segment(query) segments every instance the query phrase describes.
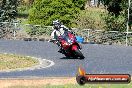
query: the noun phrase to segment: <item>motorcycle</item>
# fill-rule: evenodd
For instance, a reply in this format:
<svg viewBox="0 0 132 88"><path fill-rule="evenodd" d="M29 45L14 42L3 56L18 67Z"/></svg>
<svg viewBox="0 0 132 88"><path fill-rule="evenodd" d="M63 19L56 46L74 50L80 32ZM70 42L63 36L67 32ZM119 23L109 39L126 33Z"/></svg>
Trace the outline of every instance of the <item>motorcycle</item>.
<svg viewBox="0 0 132 88"><path fill-rule="evenodd" d="M81 49L82 49L80 44L76 41L76 36L75 38L74 34L71 34L73 33L66 31L68 32L66 32L62 35L58 37L57 42L55 39L56 43L60 43L61 46L60 46L62 49L62 54L63 54L68 58L77 58L84 59L85 58L81 51Z"/></svg>

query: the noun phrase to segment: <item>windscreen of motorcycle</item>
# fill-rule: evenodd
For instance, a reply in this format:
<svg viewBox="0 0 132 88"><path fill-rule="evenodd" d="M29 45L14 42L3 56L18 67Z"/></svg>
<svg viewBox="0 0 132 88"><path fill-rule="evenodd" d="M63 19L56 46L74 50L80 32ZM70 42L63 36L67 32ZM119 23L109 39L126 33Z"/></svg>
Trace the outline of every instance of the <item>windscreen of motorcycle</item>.
<svg viewBox="0 0 132 88"><path fill-rule="evenodd" d="M63 37L63 38L67 43L71 44L75 41L74 40L69 38L68 34L64 34Z"/></svg>

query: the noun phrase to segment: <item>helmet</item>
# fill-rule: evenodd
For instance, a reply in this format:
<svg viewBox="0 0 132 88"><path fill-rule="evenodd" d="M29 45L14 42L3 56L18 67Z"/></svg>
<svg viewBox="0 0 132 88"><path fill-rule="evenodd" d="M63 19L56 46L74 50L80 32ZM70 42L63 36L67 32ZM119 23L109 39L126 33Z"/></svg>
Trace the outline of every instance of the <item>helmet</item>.
<svg viewBox="0 0 132 88"><path fill-rule="evenodd" d="M59 20L54 20L53 23L54 28L58 30L60 28L61 24Z"/></svg>

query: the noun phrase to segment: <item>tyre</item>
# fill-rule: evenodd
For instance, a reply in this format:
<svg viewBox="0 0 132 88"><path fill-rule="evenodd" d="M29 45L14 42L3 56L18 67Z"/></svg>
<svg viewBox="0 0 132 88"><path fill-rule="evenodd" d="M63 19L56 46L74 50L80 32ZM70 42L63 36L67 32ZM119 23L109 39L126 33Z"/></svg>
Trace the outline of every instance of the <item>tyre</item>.
<svg viewBox="0 0 132 88"><path fill-rule="evenodd" d="M78 48L76 51L74 51L76 57L80 57L78 58L83 59L85 58L82 53Z"/></svg>

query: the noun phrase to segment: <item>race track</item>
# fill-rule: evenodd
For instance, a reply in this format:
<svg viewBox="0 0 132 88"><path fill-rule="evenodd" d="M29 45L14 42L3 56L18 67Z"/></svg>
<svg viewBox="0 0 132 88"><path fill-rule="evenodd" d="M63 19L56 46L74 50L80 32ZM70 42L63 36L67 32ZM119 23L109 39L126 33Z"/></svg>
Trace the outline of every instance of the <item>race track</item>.
<svg viewBox="0 0 132 88"><path fill-rule="evenodd" d="M55 63L53 66L46 68L37 69L33 70L18 71L8 72L0 72L0 78L11 78L15 77L16 78L20 78L41 77L51 77L76 76L76 74L77 70L80 65L85 69L87 73L127 73L132 74L132 47L130 46L126 47L126 46L100 45L88 44L84 44L82 45L83 47L82 51L85 57L85 59L84 60L74 59L70 59L62 58L65 56L57 52L58 50L57 46L53 44L48 42L36 41L21 41L15 40L17 41L9 40L0 40L0 53L9 53L36 57L53 61Z"/></svg>

